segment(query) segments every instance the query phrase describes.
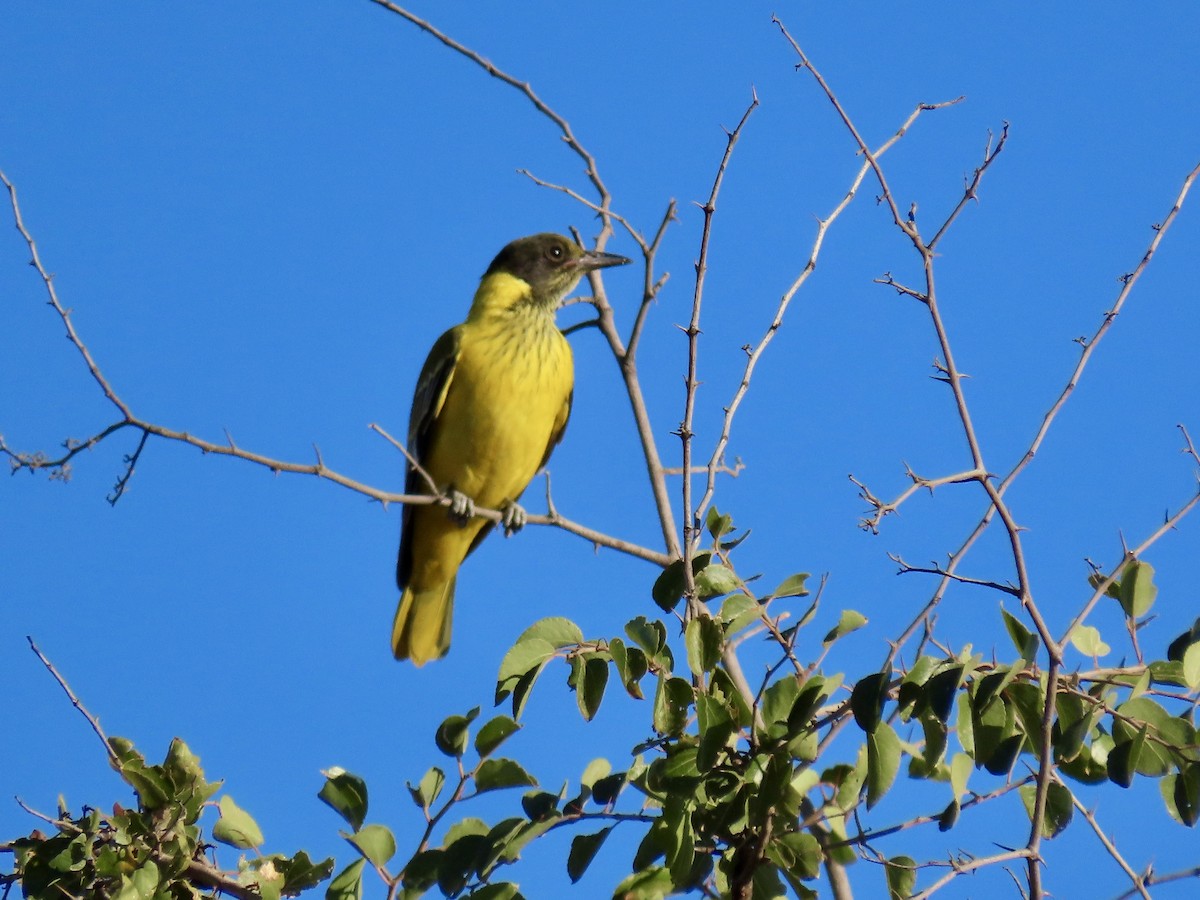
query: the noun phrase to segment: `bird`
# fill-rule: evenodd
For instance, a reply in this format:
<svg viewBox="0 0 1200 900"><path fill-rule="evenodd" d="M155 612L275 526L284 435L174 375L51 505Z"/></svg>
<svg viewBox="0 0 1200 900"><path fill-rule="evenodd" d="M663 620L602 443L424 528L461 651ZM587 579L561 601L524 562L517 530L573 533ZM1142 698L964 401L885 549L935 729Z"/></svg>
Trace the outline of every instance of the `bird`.
<svg viewBox="0 0 1200 900"><path fill-rule="evenodd" d="M521 529L527 517L517 501L562 438L572 408L574 373L572 350L555 321L557 306L587 272L631 262L624 256L582 248L564 235L544 232L512 241L501 250L484 273L465 320L444 333L434 344L418 377L410 413L405 491L410 494L434 494L450 498L449 510L443 504L407 504L403 507L396 577L401 595L392 628L393 656L419 666L444 656L449 651L455 583L460 565L494 527L493 521L472 515L476 506L500 511L506 535Z"/></svg>

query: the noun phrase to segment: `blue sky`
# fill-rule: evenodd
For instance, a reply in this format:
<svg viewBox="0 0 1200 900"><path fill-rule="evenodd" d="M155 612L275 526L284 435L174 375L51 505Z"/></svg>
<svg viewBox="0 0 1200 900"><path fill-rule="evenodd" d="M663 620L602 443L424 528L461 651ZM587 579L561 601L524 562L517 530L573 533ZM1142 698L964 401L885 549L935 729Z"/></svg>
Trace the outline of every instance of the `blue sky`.
<svg viewBox="0 0 1200 900"><path fill-rule="evenodd" d="M79 331L121 396L145 419L291 461L310 461L314 442L333 469L398 492L403 462L367 425L404 433L412 387L428 346L464 314L480 273L507 240L536 231L597 230L586 209L515 174L519 168L587 193L580 162L522 96L371 2L7 4L0 34L0 166L19 188L25 218ZM990 468L1005 473L1020 456L1078 357L1074 337L1092 333L1200 155L1199 12L1188 4L976 7L968 4L899 5L615 4L586 12L540 3L413 8L536 89L591 150L623 216L652 233L671 197L681 205L661 258L671 277L649 319L640 369L661 450L677 459L687 321L701 213L725 139L756 89L762 101L739 144L718 205L704 310L697 440L709 448L744 357L806 259L816 222L841 199L857 167L853 143L769 19L776 11L834 87L870 144L882 143L920 101L967 100L924 117L883 161L900 204L932 224L953 207L991 132L1011 122L1010 142L940 251L940 296ZM0 481L0 678L7 687L8 736L0 745L0 794L53 810L56 795L105 806L122 793L92 736L23 643L32 634L107 728L157 756L180 734L265 829L270 850L308 849L347 861L334 816L314 799L322 768L337 764L367 777L374 818L411 840L420 823L403 786L440 760L431 736L442 716L488 702L502 652L536 618L566 614L592 636L610 636L651 606L652 568L545 528L485 544L461 573L452 655L421 671L392 662L387 648L399 514L331 485L151 441L126 496L112 509L104 500L135 442L122 434L78 459L67 485L24 474ZM865 673L935 587L920 574L896 578L889 551L918 564L946 558L984 509L978 489L953 486L915 499L875 537L855 527L863 508L847 472L887 497L904 489L904 462L932 477L969 465L946 389L928 377L937 346L922 308L871 282L885 271L915 281L919 263L867 184L828 236L820 263L760 367L729 447L747 466L737 481L721 481L715 503L753 531L738 564L772 582L798 570L831 574L821 622L856 607L872 620L832 664ZM1035 462L1009 496L1026 538L1036 597L1059 632L1087 597L1085 557L1108 566L1190 496L1196 483L1175 424L1200 437L1196 261L1200 221L1193 195ZM17 232L0 224L1 359L0 432L15 448L49 448L96 431L114 418L50 311ZM660 538L617 371L595 331L574 334L577 374L574 419L551 464L556 505L571 518L653 547ZM545 675L512 748L552 790L600 754L620 766L648 728L648 710L614 693L591 725L580 722L560 668ZM1195 835L1168 821L1151 783L1086 795L1135 867L1195 865ZM1194 519L1152 549L1161 595L1142 645L1157 653L1198 614L1191 576L1200 536ZM1080 820L1056 842L1048 886L1060 896L1115 896L1120 876ZM1009 653L993 593L962 587L942 607L939 633L952 647ZM919 857L1024 840L1020 812L996 809L962 822L948 845L924 834L882 848ZM531 850L513 875L531 897L553 896L564 887L565 834ZM611 844L576 894L602 897L628 865L628 845ZM625 330L640 296L640 273L626 267L604 275ZM885 801L880 822L944 806L945 795L923 786ZM973 553L969 574L1005 581L1012 566L998 533ZM947 890L944 896L1007 896L1012 886L998 869ZM1115 608L1092 618L1114 647L1110 665L1129 653ZM33 827L14 803L0 801L0 838ZM608 249L635 256L637 247L619 232ZM516 796L482 811L498 819Z"/></svg>

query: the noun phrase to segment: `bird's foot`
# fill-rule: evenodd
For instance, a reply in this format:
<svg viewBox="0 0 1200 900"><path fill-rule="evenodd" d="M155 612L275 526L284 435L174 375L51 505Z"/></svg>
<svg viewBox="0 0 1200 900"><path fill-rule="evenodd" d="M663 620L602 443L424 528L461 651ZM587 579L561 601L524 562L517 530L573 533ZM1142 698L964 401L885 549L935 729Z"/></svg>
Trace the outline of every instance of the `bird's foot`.
<svg viewBox="0 0 1200 900"><path fill-rule="evenodd" d="M461 525L465 525L467 521L475 515L475 504L474 500L456 489L451 489L446 493L451 502L449 509L450 516L458 521Z"/></svg>
<svg viewBox="0 0 1200 900"><path fill-rule="evenodd" d="M506 537L514 534L522 529L527 521L527 513L517 502L510 502L503 505L501 522Z"/></svg>

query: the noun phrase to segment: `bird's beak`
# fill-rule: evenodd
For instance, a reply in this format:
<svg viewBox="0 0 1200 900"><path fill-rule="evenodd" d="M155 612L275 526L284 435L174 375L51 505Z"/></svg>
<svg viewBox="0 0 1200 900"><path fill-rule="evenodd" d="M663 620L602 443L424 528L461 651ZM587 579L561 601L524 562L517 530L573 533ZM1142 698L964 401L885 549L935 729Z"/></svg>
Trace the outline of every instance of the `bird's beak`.
<svg viewBox="0 0 1200 900"><path fill-rule="evenodd" d="M629 264L631 260L620 255L590 250L585 252L577 261L576 265L584 272L609 267Z"/></svg>

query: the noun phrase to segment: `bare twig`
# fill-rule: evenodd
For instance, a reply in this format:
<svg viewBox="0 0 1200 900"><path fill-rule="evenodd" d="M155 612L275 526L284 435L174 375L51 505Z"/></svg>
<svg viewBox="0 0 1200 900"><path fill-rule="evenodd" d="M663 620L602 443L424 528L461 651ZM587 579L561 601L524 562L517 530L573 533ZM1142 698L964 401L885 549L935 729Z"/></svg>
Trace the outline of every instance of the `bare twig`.
<svg viewBox="0 0 1200 900"><path fill-rule="evenodd" d="M1133 886L1133 890L1145 900L1151 900L1151 896L1146 889L1142 876L1137 874L1122 856L1115 845L1100 826L1093 812L1086 807L1072 791L1071 794L1072 804L1083 816L1105 849L1130 880Z"/></svg>
<svg viewBox="0 0 1200 900"><path fill-rule="evenodd" d="M968 577L949 572L943 567L935 562L929 567L914 566L907 563L898 554L890 553L888 555L899 567L898 574L917 573L932 574L949 578L957 583L973 585L994 589L1013 596L1020 597L1020 589L1012 584L1005 584L993 581Z"/></svg>
<svg viewBox="0 0 1200 900"><path fill-rule="evenodd" d="M1190 868L1168 873L1159 874L1148 868L1146 873L1140 877L1143 886L1150 887L1187 879L1200 879L1200 866ZM1117 896L1116 900L1126 900L1137 895L1138 891L1135 887Z"/></svg>
<svg viewBox="0 0 1200 900"><path fill-rule="evenodd" d="M450 37L427 21L388 0L370 0L374 3L400 16L453 50L480 66L491 76L516 89L526 97L538 111L558 127L567 146L585 162L587 176L602 199L597 209L603 220L606 231L611 231L609 206L611 201L610 193L600 177L595 158L577 139L568 121L556 112L537 95L530 84L522 81L501 69L480 54Z"/></svg>
<svg viewBox="0 0 1200 900"><path fill-rule="evenodd" d="M869 169L869 165L863 164L843 197L826 218L818 220L816 233L809 251L809 256L801 271L779 300L773 318L764 334L753 348L748 345L744 347L747 357L741 380L725 410L720 434L715 444L708 466L706 490L696 509L696 517L701 518L715 491L715 478L729 442L734 418L748 390L757 364L783 323L785 315L793 299L815 269L828 231L854 199ZM944 108L960 101L954 100L941 103L919 105L892 136L874 154L880 157L902 138L923 111Z"/></svg>
<svg viewBox="0 0 1200 900"><path fill-rule="evenodd" d="M74 707L83 715L103 745L110 760L115 764L118 760L117 755L100 725L98 719L89 712L75 694L65 679L37 646L30 635L26 639L31 649L64 691Z"/></svg>
<svg viewBox="0 0 1200 900"><path fill-rule="evenodd" d="M690 321L685 331L688 342L684 413L678 432L682 445L682 471L689 474L692 469L692 427L698 381L697 369L701 314L713 220L720 191L731 157L745 125L759 104L757 93L752 90L752 99L735 128L727 133L726 145L708 198L701 208L704 216L698 257L695 266L696 273ZM686 593L690 597L694 596L694 586L690 563L701 532L699 512L692 507L692 487L690 474L682 477L682 507L684 519L683 552Z"/></svg>
<svg viewBox="0 0 1200 900"><path fill-rule="evenodd" d="M8 191L15 225L24 240L31 255L31 264L38 273L45 286L48 296L48 302L58 314L66 329L67 337L83 358L93 378L99 386L108 400L119 410L127 421L132 418L130 410L116 394L76 332L71 319L71 312L62 306L53 283L53 276L44 267L34 239L25 226L21 213L16 188L4 173L0 170L0 180Z"/></svg>

